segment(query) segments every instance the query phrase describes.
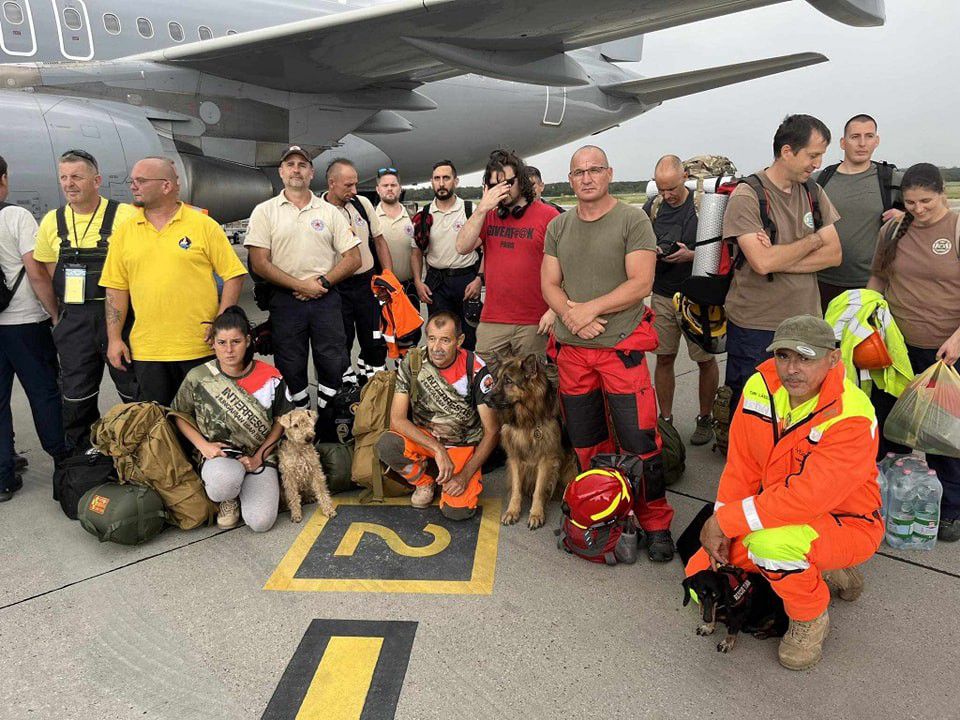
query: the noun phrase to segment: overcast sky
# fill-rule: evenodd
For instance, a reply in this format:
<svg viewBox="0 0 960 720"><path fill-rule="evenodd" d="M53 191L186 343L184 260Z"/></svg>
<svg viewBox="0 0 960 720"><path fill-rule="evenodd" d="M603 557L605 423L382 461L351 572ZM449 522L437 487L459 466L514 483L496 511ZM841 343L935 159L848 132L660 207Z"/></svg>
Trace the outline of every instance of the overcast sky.
<svg viewBox="0 0 960 720"><path fill-rule="evenodd" d="M786 3L658 32L645 37L643 62L623 66L645 76L655 76L797 52L812 51L824 53L830 62L670 101L591 140L607 150L618 180L649 179L656 159L669 152L685 157L705 153L726 154L742 172L751 172L770 163L772 135L785 113L807 112L822 119L835 135L827 154L830 162L842 159L838 141L845 119L862 111L877 117L882 143L875 156L903 167L923 160L945 166L960 165L960 99L955 89L960 69L960 3L955 0L886 0L887 25L878 29L851 28L829 19L801 0ZM582 141L527 159L540 168L547 182L565 180L570 156ZM479 175L465 176L464 184L479 185Z"/></svg>

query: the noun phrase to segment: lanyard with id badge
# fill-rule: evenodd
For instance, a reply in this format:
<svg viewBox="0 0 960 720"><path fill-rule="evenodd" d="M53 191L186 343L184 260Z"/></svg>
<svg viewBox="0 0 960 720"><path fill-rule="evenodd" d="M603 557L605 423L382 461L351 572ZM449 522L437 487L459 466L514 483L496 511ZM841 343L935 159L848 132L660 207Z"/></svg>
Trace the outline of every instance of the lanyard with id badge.
<svg viewBox="0 0 960 720"><path fill-rule="evenodd" d="M90 248L80 248L99 210L99 204L90 217L82 235L78 231L75 212L72 218L73 236L76 240L76 247L70 243L70 234L66 226L65 208L59 209L57 220L59 236L61 240L60 257L54 276L54 288L63 303L69 305L80 305L90 301L101 300L104 292L99 286L99 278L103 268L108 247L107 239L112 231L113 221L116 211L116 202L108 201L101 226L100 235L96 247Z"/></svg>

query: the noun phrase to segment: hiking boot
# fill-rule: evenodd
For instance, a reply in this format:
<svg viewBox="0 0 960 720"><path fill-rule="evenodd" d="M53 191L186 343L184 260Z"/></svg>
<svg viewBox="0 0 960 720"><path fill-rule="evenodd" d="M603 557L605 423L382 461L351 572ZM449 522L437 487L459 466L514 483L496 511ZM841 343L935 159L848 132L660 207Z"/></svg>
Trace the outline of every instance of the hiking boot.
<svg viewBox="0 0 960 720"><path fill-rule="evenodd" d="M239 499L220 501L217 516L217 524L220 529L230 529L238 526L241 520Z"/></svg>
<svg viewBox="0 0 960 720"><path fill-rule="evenodd" d="M714 421L712 415L698 415L696 419L696 429L691 436L690 441L691 445L700 446L710 443L714 438Z"/></svg>
<svg viewBox="0 0 960 720"><path fill-rule="evenodd" d="M614 548L614 554L618 562L625 564L632 564L636 563L638 556L638 533L635 527L631 525L624 529Z"/></svg>
<svg viewBox="0 0 960 720"><path fill-rule="evenodd" d="M790 619L787 632L781 640L778 651L779 661L782 666L792 670L806 670L816 665L822 657L822 647L829 630L829 615L826 609L821 615L810 621L799 621Z"/></svg>
<svg viewBox="0 0 960 720"><path fill-rule="evenodd" d="M853 567L824 571L823 578L830 590L843 600L850 602L857 600L863 591L864 585L864 578L861 572Z"/></svg>
<svg viewBox="0 0 960 720"><path fill-rule="evenodd" d="M956 518L950 519L942 518L939 523L938 535L938 539L944 542L955 542L960 539L960 518Z"/></svg>
<svg viewBox="0 0 960 720"><path fill-rule="evenodd" d="M647 543L647 551L648 557L651 561L663 563L671 561L673 558L675 549L671 533L669 530L646 531Z"/></svg>
<svg viewBox="0 0 960 720"><path fill-rule="evenodd" d="M468 520L476 515L476 507L471 508L463 507L454 507L449 505L443 504L440 509L443 516L451 520L458 521ZM431 493L431 500L432 498L432 491Z"/></svg>
<svg viewBox="0 0 960 720"><path fill-rule="evenodd" d="M436 485L432 482L427 484L417 486L411 496L411 505L416 508L423 509L428 507L432 504Z"/></svg>

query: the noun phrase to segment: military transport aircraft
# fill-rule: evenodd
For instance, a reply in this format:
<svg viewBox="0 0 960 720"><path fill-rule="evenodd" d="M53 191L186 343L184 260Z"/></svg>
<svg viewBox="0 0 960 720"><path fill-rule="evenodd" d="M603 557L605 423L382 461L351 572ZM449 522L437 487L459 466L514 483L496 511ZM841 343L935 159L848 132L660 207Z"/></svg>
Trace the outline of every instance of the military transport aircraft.
<svg viewBox="0 0 960 720"><path fill-rule="evenodd" d="M225 223L248 216L253 206L275 192L277 160L282 148L293 142L319 152L317 167L342 154L357 162L362 180L370 180L381 166L400 166L408 182L427 178L432 160L450 156L466 171L479 169L489 149L504 143L530 156L616 125L673 98L825 61L821 54L804 53L653 78L634 75L615 63L640 60L644 33L777 3L785 0L353 0L213 0L154 3L141 0L0 0L0 106L3 110L0 145L15 177L10 198L38 215L61 203L54 159L67 149L84 148L100 158L106 194L125 200L128 168L141 156L163 154L175 160L183 182L183 197ZM872 26L884 23L884 0L807 0L820 11L850 26Z"/></svg>

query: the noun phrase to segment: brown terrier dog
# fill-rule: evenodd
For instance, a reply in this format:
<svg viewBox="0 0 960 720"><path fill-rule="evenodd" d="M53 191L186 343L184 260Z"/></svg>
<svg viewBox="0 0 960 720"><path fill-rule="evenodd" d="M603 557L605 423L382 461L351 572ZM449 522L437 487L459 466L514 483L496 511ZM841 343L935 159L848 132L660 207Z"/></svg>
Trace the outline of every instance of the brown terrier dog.
<svg viewBox="0 0 960 720"><path fill-rule="evenodd" d="M317 453L312 443L317 414L311 410L296 409L280 417L279 421L285 430L279 449L279 469L281 489L281 507L285 503L290 510L291 522L300 522L302 518L302 503L317 502L322 513L329 518L335 517L336 513L329 491L326 479Z"/></svg>
<svg viewBox="0 0 960 720"><path fill-rule="evenodd" d="M515 524L520 519L522 495L533 496L528 520L528 529L538 529L544 524L546 504L559 486L560 494L577 473L574 453L563 448L557 390L549 378L544 364L535 353L524 357L497 358L497 375L493 392L493 402L500 415L502 425L500 439L507 456L507 467L511 490L508 506L501 519L503 525Z"/></svg>

